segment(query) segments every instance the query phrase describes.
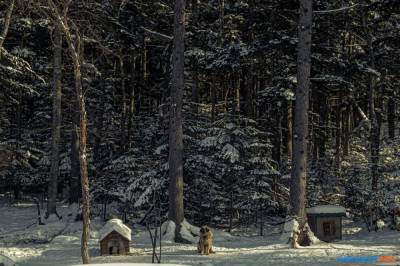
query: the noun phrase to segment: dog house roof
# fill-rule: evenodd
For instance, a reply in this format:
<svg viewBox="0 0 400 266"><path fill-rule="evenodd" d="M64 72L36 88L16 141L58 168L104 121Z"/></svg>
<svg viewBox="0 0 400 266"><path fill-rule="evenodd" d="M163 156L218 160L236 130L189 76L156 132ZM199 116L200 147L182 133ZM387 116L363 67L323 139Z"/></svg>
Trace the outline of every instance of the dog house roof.
<svg viewBox="0 0 400 266"><path fill-rule="evenodd" d="M124 226L123 222L119 219L114 218L109 220L100 231L99 234L99 241L102 241L108 235L112 232L115 231L128 240L131 241L131 229L125 225Z"/></svg>
<svg viewBox="0 0 400 266"><path fill-rule="evenodd" d="M319 215L323 216L326 215L345 216L346 214L346 210L344 207L337 205L318 205L320 206L316 206L309 208L307 208L306 213L308 214L315 215Z"/></svg>

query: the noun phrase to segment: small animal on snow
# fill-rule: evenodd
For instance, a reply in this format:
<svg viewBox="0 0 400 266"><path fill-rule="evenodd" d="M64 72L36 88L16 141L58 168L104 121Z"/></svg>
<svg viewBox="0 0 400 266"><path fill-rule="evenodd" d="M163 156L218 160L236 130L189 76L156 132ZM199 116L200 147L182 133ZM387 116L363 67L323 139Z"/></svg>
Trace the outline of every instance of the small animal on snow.
<svg viewBox="0 0 400 266"><path fill-rule="evenodd" d="M376 221L376 230L378 231L382 231L385 226L385 222L381 219L380 219Z"/></svg>
<svg viewBox="0 0 400 266"><path fill-rule="evenodd" d="M200 228L200 232L198 246L198 253L207 255L215 253L212 249L213 241L213 235L209 227L205 225Z"/></svg>

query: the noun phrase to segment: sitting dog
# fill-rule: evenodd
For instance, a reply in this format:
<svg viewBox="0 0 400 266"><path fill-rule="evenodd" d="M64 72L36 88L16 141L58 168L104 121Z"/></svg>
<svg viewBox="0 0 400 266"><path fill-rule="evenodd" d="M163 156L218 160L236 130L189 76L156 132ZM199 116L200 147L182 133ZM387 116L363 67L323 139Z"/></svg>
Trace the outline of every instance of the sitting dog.
<svg viewBox="0 0 400 266"><path fill-rule="evenodd" d="M383 230L385 226L385 222L381 219L378 219L376 222L376 231L381 231Z"/></svg>
<svg viewBox="0 0 400 266"><path fill-rule="evenodd" d="M202 254L203 255L208 255L212 253L215 253L212 249L213 235L211 231L208 226L205 225L200 228L200 232L198 246L198 253Z"/></svg>

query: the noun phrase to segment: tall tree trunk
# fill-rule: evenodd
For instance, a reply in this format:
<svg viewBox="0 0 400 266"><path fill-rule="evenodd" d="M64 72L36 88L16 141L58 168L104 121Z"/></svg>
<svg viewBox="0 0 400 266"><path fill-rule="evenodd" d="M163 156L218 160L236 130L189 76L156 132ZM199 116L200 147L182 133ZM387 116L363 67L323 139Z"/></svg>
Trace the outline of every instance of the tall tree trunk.
<svg viewBox="0 0 400 266"><path fill-rule="evenodd" d="M282 121L283 119L282 114L279 110L276 114L277 115L276 119L276 123L274 136L274 140L272 152L272 159L277 163L278 167L280 167L282 160L281 162L281 158L282 134Z"/></svg>
<svg viewBox="0 0 400 266"><path fill-rule="evenodd" d="M395 135L395 131L396 125L395 127L396 117L396 103L393 97L389 97L389 99L387 105L387 111L388 129L388 134L390 139L394 139Z"/></svg>
<svg viewBox="0 0 400 266"><path fill-rule="evenodd" d="M311 91L311 106L312 111L310 111L314 114L313 118L311 118L309 122L311 125L311 129L309 133L312 144L311 149L312 147L312 163L313 167L316 166L320 159L319 142L320 137L321 129L319 126L321 118L321 117L316 115L319 111L320 101L319 103L320 98L320 94L321 94L318 89L316 89Z"/></svg>
<svg viewBox="0 0 400 266"><path fill-rule="evenodd" d="M369 106L371 126L370 129L370 149L371 171L371 182L372 190L376 191L378 188L378 166L379 160L380 138L380 129L375 108L376 94L376 79L374 74L370 74L369 79ZM373 48L373 37L368 25L367 24L367 12L365 11L363 15L362 20L363 26L366 32L367 45L369 56L369 64L372 69L375 69L375 54Z"/></svg>
<svg viewBox="0 0 400 266"><path fill-rule="evenodd" d="M150 39L149 37L145 36L143 38L143 46L141 59L142 59L141 63L142 67L142 73L143 85L147 85L148 73L148 54L147 45Z"/></svg>
<svg viewBox="0 0 400 266"><path fill-rule="evenodd" d="M236 104L233 106L235 106L234 110L236 115L239 115L241 110L240 92L240 76L239 72L235 72L234 77L234 88L235 96L234 94L235 99L234 100Z"/></svg>
<svg viewBox="0 0 400 266"><path fill-rule="evenodd" d="M335 168L337 172L339 171L341 159L342 141L342 114L341 99L340 101L341 96L339 96L339 99L337 103L336 110L336 132L335 137L336 135L335 145L336 143L335 150L335 160L336 168Z"/></svg>
<svg viewBox="0 0 400 266"><path fill-rule="evenodd" d="M244 89L245 95L245 110L246 114L248 117L252 117L253 115L253 95L255 82L255 74L254 76L253 71L250 67L250 71L248 71L248 72L247 80L245 80L245 85ZM245 79L245 75L243 75L244 80Z"/></svg>
<svg viewBox="0 0 400 266"><path fill-rule="evenodd" d="M350 143L351 123L351 116L352 110L350 105L348 105L344 114L343 120L343 128L344 132L343 137L343 156L347 156L349 155L350 147Z"/></svg>
<svg viewBox="0 0 400 266"><path fill-rule="evenodd" d="M211 121L212 123L215 122L216 112L216 79L217 78L213 77L213 81L215 81L209 86L211 86L210 91L211 97Z"/></svg>
<svg viewBox="0 0 400 266"><path fill-rule="evenodd" d="M76 97L79 108L79 127L75 127L75 132L79 141L79 152L80 170L82 193L82 212L83 226L81 242L81 253L83 264L90 264L89 250L88 247L90 224L90 205L89 182L88 172L87 153L87 117L84 94L82 86L81 65L82 60L81 55L81 42L80 35L77 28L73 38L68 25L68 19L65 15L61 17L59 9L53 1L54 0L48 0L51 9L55 20L60 28L63 32L67 43L70 56L73 64L75 83ZM68 4L63 11L66 15L68 8Z"/></svg>
<svg viewBox="0 0 400 266"><path fill-rule="evenodd" d="M71 146L71 158L70 181L70 189L69 202L70 204L74 203L78 203L81 197L79 179L80 181L80 173L79 150L79 140L78 135L74 133L75 128L79 126L79 113L77 110L79 106L75 98L72 101L72 123Z"/></svg>
<svg viewBox="0 0 400 266"><path fill-rule="evenodd" d="M224 39L224 16L225 4L225 0L219 0L219 38L220 46L222 46Z"/></svg>
<svg viewBox="0 0 400 266"><path fill-rule="evenodd" d="M15 0L10 0L10 3L7 10L4 20L4 22L2 30L0 37L0 48L2 48L6 37L8 33L10 22L11 24L11 19L14 8L15 2ZM0 51L0 55L1 57L1 53Z"/></svg>
<svg viewBox="0 0 400 266"><path fill-rule="evenodd" d="M127 134L129 148L131 148L132 141L133 135L133 120L135 112L135 97L136 77L136 56L133 56L132 68L131 77L131 82L129 100L129 116Z"/></svg>
<svg viewBox="0 0 400 266"><path fill-rule="evenodd" d="M127 143L126 137L127 135L126 131L127 125L126 126L127 118L126 92L125 89L125 77L124 64L122 52L121 53L119 59L120 72L121 84L122 101L121 108L121 122L120 120L121 126L121 143L120 141L121 152L125 152L126 151Z"/></svg>
<svg viewBox="0 0 400 266"><path fill-rule="evenodd" d="M57 193L58 182L59 172L60 150L60 140L61 118L61 110L62 88L62 42L62 33L56 25L54 32L54 55L53 78L53 85L54 89L53 94L53 113L52 136L51 166L50 173L50 178L48 186L48 197L46 217L47 219L51 214L55 214L58 216L56 209Z"/></svg>
<svg viewBox="0 0 400 266"><path fill-rule="evenodd" d="M169 220L173 221L176 225L175 237L175 241L179 242L182 241L182 237L180 233L181 225L184 219L183 190L183 164L182 160L183 154L182 110L182 106L184 87L184 56L185 12L185 0L175 0L174 13L174 32L172 65L173 63L172 76L171 99L170 114L169 137Z"/></svg>
<svg viewBox="0 0 400 266"><path fill-rule="evenodd" d="M300 0L299 16L299 39L297 65L297 81L294 126L293 158L292 167L290 193L291 213L297 220L299 224L299 228L302 229L306 223L306 215L305 211L306 193L307 161L307 148L308 126L309 93L310 89L311 52L312 15L312 0Z"/></svg>
<svg viewBox="0 0 400 266"><path fill-rule="evenodd" d="M328 122L328 118L329 108L327 100L327 97L325 93L321 93L320 108L320 129L321 127L318 146L319 144L319 157L324 160L326 149L326 145L328 133L327 133L325 128Z"/></svg>
<svg viewBox="0 0 400 266"><path fill-rule="evenodd" d="M292 160L293 146L293 104L292 100L288 100L287 103L287 156L289 160Z"/></svg>

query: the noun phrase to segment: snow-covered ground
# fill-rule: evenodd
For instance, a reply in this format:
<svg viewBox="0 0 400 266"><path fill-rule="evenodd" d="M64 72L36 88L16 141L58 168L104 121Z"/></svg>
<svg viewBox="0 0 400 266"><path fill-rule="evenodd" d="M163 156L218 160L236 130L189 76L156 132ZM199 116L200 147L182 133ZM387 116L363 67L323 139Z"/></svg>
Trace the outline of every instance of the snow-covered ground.
<svg viewBox="0 0 400 266"><path fill-rule="evenodd" d="M257 236L256 232L236 232L236 236L214 229L214 241L216 254L205 256L198 255L196 251L196 245L176 244L164 241L162 249L162 263L197 265L337 265L336 260L339 256L349 255L355 256L386 255L400 255L400 233L388 229L378 232L369 233L350 221L345 221L343 240L335 243L323 243L299 249L291 249L286 245L279 242L279 234L280 228L267 228L264 237ZM30 205L20 205L11 207L0 207L0 253L12 258L21 266L62 266L80 264L80 233L81 223L73 221L72 216L68 216L69 210L65 207L58 209L63 216L62 221L53 220L46 221L47 225L37 225L35 221L37 215L35 207ZM131 256L99 256L98 233L103 224L99 219L93 219L91 228L90 253L93 263L123 262L128 263L150 263L152 250L148 233L144 228L138 227L132 228Z"/></svg>

